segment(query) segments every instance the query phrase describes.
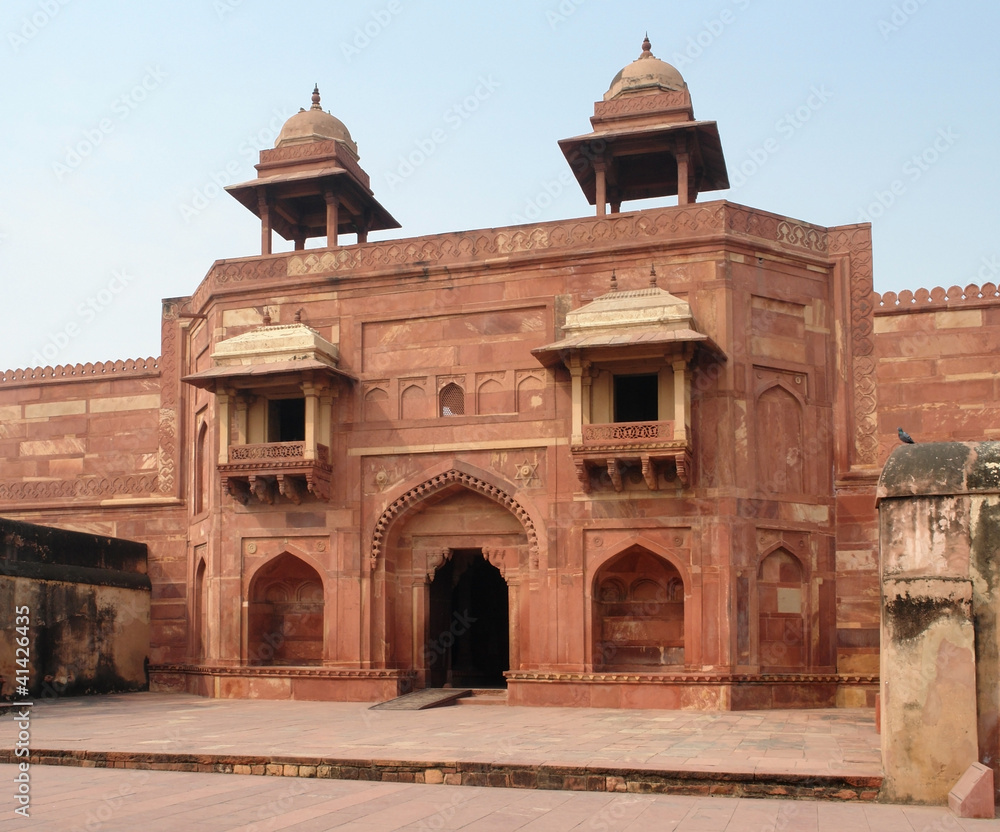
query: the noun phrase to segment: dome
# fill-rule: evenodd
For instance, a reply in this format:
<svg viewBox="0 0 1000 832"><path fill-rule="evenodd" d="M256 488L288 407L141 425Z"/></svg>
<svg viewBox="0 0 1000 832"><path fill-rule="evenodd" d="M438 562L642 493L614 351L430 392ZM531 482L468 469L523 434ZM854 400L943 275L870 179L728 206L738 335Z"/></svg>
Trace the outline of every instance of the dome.
<svg viewBox="0 0 1000 832"><path fill-rule="evenodd" d="M357 147L345 125L340 120L321 109L318 85L312 93L312 107L308 110L302 109L286 121L279 134L274 147L322 141L335 140L346 144L357 156Z"/></svg>
<svg viewBox="0 0 1000 832"><path fill-rule="evenodd" d="M644 91L676 91L686 89L686 83L678 70L671 65L654 57L651 52L651 45L647 35L643 42L641 56L617 73L604 97L605 102L622 94Z"/></svg>

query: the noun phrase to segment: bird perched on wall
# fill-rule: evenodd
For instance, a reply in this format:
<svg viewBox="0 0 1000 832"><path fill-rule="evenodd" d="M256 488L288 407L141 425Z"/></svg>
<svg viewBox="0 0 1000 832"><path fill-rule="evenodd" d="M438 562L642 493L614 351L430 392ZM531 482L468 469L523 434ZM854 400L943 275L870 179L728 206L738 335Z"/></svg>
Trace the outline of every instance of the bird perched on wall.
<svg viewBox="0 0 1000 832"><path fill-rule="evenodd" d="M906 444L915 444L915 442L909 434L900 427L897 430L900 441Z"/></svg>

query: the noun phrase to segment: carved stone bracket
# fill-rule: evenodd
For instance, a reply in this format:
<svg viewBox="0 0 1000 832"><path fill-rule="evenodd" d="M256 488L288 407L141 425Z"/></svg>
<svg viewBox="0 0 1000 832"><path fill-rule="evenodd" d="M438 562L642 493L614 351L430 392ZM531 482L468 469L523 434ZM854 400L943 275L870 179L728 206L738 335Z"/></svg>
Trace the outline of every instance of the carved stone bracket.
<svg viewBox="0 0 1000 832"><path fill-rule="evenodd" d="M271 505L274 503L275 490L275 482L269 478L253 475L248 476L249 490L257 497L259 501Z"/></svg>
<svg viewBox="0 0 1000 832"><path fill-rule="evenodd" d="M507 550L500 548L488 548L484 547L482 550L484 557L489 563L498 569L502 577L506 580L506 560Z"/></svg>
<svg viewBox="0 0 1000 832"><path fill-rule="evenodd" d="M591 487L589 471L585 460L577 457L574 461L575 471L582 490L586 493L591 492Z"/></svg>
<svg viewBox="0 0 1000 832"><path fill-rule="evenodd" d="M618 459L611 457L606 460L607 471L616 492L620 492L624 489Z"/></svg>
<svg viewBox="0 0 1000 832"><path fill-rule="evenodd" d="M222 491L231 495L236 502L246 506L251 496L249 484L245 479L233 479L226 477L222 477Z"/></svg>
<svg viewBox="0 0 1000 832"><path fill-rule="evenodd" d="M452 550L446 549L429 550L426 555L426 561L427 565L426 572L428 581L432 583L438 570L451 560Z"/></svg>
<svg viewBox="0 0 1000 832"><path fill-rule="evenodd" d="M642 471L642 475L646 483L648 488L652 491L658 490L658 467L655 461L650 458L649 454L643 454L641 458Z"/></svg>

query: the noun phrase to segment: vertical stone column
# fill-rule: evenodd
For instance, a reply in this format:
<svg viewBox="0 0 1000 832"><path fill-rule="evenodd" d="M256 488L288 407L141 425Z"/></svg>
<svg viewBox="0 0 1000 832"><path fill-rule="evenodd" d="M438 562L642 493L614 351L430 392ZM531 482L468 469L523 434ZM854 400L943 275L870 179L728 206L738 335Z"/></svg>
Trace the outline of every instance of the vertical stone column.
<svg viewBox="0 0 1000 832"><path fill-rule="evenodd" d="M319 424L319 390L312 382L301 384L305 398L305 426L304 459L313 460L317 459L317 435Z"/></svg>
<svg viewBox="0 0 1000 832"><path fill-rule="evenodd" d="M583 386L584 364L580 358L579 353L573 353L569 359L569 368L571 376L571 387L572 409L571 415L572 425L571 444L576 445L582 444L583 408Z"/></svg>
<svg viewBox="0 0 1000 832"><path fill-rule="evenodd" d="M258 192L258 203L261 222L261 255L270 255L272 252L272 228L270 212L271 208L271 201L265 192Z"/></svg>
<svg viewBox="0 0 1000 832"><path fill-rule="evenodd" d="M230 443L230 414L231 392L227 389L221 389L216 391L217 405L217 418L219 433L218 464L224 465L229 462L228 454Z"/></svg>
<svg viewBox="0 0 1000 832"><path fill-rule="evenodd" d="M595 159L593 163L595 172L596 206L596 212L597 216L602 216L606 215L607 209L606 162L602 159Z"/></svg>
<svg viewBox="0 0 1000 832"><path fill-rule="evenodd" d="M674 360L672 365L674 374L674 439L687 439L690 417L690 393L686 370L687 366L686 360Z"/></svg>
<svg viewBox="0 0 1000 832"><path fill-rule="evenodd" d="M1000 676L997 621L1000 598L1000 442L907 444L896 449L887 461L878 486L879 538L881 554L881 665L882 751L885 774L884 795L891 801L947 804L948 794L971 764L979 762L998 768Z"/></svg>
<svg viewBox="0 0 1000 832"><path fill-rule="evenodd" d="M327 247L333 248L338 246L339 208L339 201L336 195L330 191L325 191L324 196L327 208L326 214Z"/></svg>

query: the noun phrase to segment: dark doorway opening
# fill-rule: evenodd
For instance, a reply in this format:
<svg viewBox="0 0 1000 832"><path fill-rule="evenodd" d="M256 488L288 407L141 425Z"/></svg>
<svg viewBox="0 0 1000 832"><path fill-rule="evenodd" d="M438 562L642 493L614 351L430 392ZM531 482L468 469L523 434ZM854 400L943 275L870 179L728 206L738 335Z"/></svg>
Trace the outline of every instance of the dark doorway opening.
<svg viewBox="0 0 1000 832"><path fill-rule="evenodd" d="M430 588L430 615L424 650L428 671L428 686L435 687L497 688L507 686L503 674L509 667L509 613L507 584L496 567L486 561L480 549L454 549L449 562L438 569Z"/></svg>

